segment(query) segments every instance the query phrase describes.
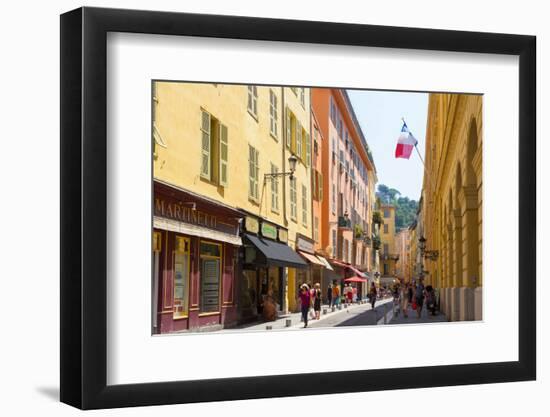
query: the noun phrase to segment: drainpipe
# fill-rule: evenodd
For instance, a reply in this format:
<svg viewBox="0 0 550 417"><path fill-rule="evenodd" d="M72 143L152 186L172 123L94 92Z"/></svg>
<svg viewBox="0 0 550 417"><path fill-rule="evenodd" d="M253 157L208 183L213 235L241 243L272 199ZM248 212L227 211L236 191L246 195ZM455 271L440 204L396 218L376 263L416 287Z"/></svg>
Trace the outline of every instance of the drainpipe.
<svg viewBox="0 0 550 417"><path fill-rule="evenodd" d="M286 172L286 139L287 129L286 122L287 124L285 101L284 86L282 86L281 89L282 116L282 146L282 172ZM286 202L286 177L282 177L283 181L282 182L283 211L283 219L285 227L288 227L287 209Z"/></svg>
<svg viewBox="0 0 550 417"><path fill-rule="evenodd" d="M282 172L286 172L286 138L287 130L286 121L287 123L285 101L284 86L281 86L282 121L281 125L282 129L281 141L282 143ZM283 267L283 289L284 293L282 310L287 314L289 313L288 267ZM282 176L282 196L283 222L285 227L287 227L287 235L288 233L288 221L287 216L286 193L286 176Z"/></svg>

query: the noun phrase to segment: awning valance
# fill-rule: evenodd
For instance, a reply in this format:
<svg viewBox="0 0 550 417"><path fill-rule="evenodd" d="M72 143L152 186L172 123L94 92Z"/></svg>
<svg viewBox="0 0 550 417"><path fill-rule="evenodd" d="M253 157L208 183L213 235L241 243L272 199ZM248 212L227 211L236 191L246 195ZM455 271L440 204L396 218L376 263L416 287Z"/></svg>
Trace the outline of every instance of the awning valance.
<svg viewBox="0 0 550 417"><path fill-rule="evenodd" d="M326 269L328 269L333 271L334 270L333 268L327 260L323 256L317 255L317 258L322 262Z"/></svg>
<svg viewBox="0 0 550 417"><path fill-rule="evenodd" d="M276 266L298 268L307 268L307 263L291 248L285 244L273 241L249 234L244 234L245 242L252 244L261 254L265 258L264 263L271 266Z"/></svg>
<svg viewBox="0 0 550 417"><path fill-rule="evenodd" d="M163 217L159 217L155 216L154 219L153 224L155 228L184 234L198 237L208 239L229 243L234 245L241 246L242 242L241 237L237 235L233 235L199 226L177 221L172 219L168 219Z"/></svg>
<svg viewBox="0 0 550 417"><path fill-rule="evenodd" d="M323 266L325 265L316 257L316 256L302 251L298 251L298 253L311 263L316 265Z"/></svg>
<svg viewBox="0 0 550 417"><path fill-rule="evenodd" d="M334 260L331 260L331 263L335 265L340 267L349 269L351 270L361 278L368 278L368 276L364 273L362 272L358 269L349 264L346 264L342 262Z"/></svg>

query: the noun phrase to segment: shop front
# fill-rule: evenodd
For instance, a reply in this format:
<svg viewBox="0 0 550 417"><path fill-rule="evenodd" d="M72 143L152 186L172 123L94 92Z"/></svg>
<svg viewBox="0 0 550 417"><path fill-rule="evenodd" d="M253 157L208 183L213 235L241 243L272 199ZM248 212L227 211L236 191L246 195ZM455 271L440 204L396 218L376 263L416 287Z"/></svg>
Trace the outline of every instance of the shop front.
<svg viewBox="0 0 550 417"><path fill-rule="evenodd" d="M152 323L152 333L157 334L187 331L199 331L216 330L237 324L237 277L239 273L238 256L242 243L239 224L242 215L236 210L188 191L155 181L154 186L153 251L152 297L153 312Z"/></svg>
<svg viewBox="0 0 550 417"><path fill-rule="evenodd" d="M245 322L260 319L271 320L274 315L279 316L286 313L288 309L287 276L287 268L305 269L307 265L298 254L287 245L287 230L276 225L250 215L246 215L244 223L245 229L242 235L243 241L242 256L242 279L240 285L240 321Z"/></svg>
<svg viewBox="0 0 550 417"><path fill-rule="evenodd" d="M339 285L342 289L347 284L357 288L357 294L363 299L368 292L368 288L369 282L368 275L352 265L336 260L330 260L331 265L334 267L334 275L330 275L334 285ZM358 278L356 279L350 279L351 278Z"/></svg>

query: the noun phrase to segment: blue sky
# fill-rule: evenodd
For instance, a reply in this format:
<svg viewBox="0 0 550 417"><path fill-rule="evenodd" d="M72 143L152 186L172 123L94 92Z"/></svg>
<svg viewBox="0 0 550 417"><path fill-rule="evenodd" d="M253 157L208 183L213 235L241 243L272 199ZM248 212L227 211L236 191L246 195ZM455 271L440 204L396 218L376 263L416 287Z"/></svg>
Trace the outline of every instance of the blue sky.
<svg viewBox="0 0 550 417"><path fill-rule="evenodd" d="M399 190L405 196L418 201L422 186L423 166L415 150L409 159L396 159L394 155L396 145L402 125L401 117L404 117L408 127L418 141L418 147L423 159L426 128L428 100L429 95L425 93L348 90L349 97L366 139L372 151L377 170L378 183Z"/></svg>

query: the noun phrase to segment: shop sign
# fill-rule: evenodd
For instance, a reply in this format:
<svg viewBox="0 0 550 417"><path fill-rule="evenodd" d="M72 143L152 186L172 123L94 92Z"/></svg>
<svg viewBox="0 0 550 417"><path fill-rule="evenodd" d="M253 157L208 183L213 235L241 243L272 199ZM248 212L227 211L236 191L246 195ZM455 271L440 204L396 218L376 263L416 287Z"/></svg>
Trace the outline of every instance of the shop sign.
<svg viewBox="0 0 550 417"><path fill-rule="evenodd" d="M246 231L251 232L257 234L259 231L259 223L257 219L246 215L245 220L245 227Z"/></svg>
<svg viewBox="0 0 550 417"><path fill-rule="evenodd" d="M276 240L277 236L277 230L275 226L271 224L264 222L262 222L261 231L262 236Z"/></svg>
<svg viewBox="0 0 550 417"><path fill-rule="evenodd" d="M298 236L296 242L296 246L298 250L301 250L305 252L314 253L314 245L312 241L306 240L302 237Z"/></svg>
<svg viewBox="0 0 550 417"><path fill-rule="evenodd" d="M278 231L278 235L279 239L280 242L287 243L288 241L288 231L280 228Z"/></svg>
<svg viewBox="0 0 550 417"><path fill-rule="evenodd" d="M161 197L155 197L154 214L156 216L167 218L190 224L200 226L227 233L237 233L237 225L227 223L227 221L220 221L216 215L210 214L200 210L195 209L191 206L187 205L180 201L174 200L176 201L166 200Z"/></svg>

